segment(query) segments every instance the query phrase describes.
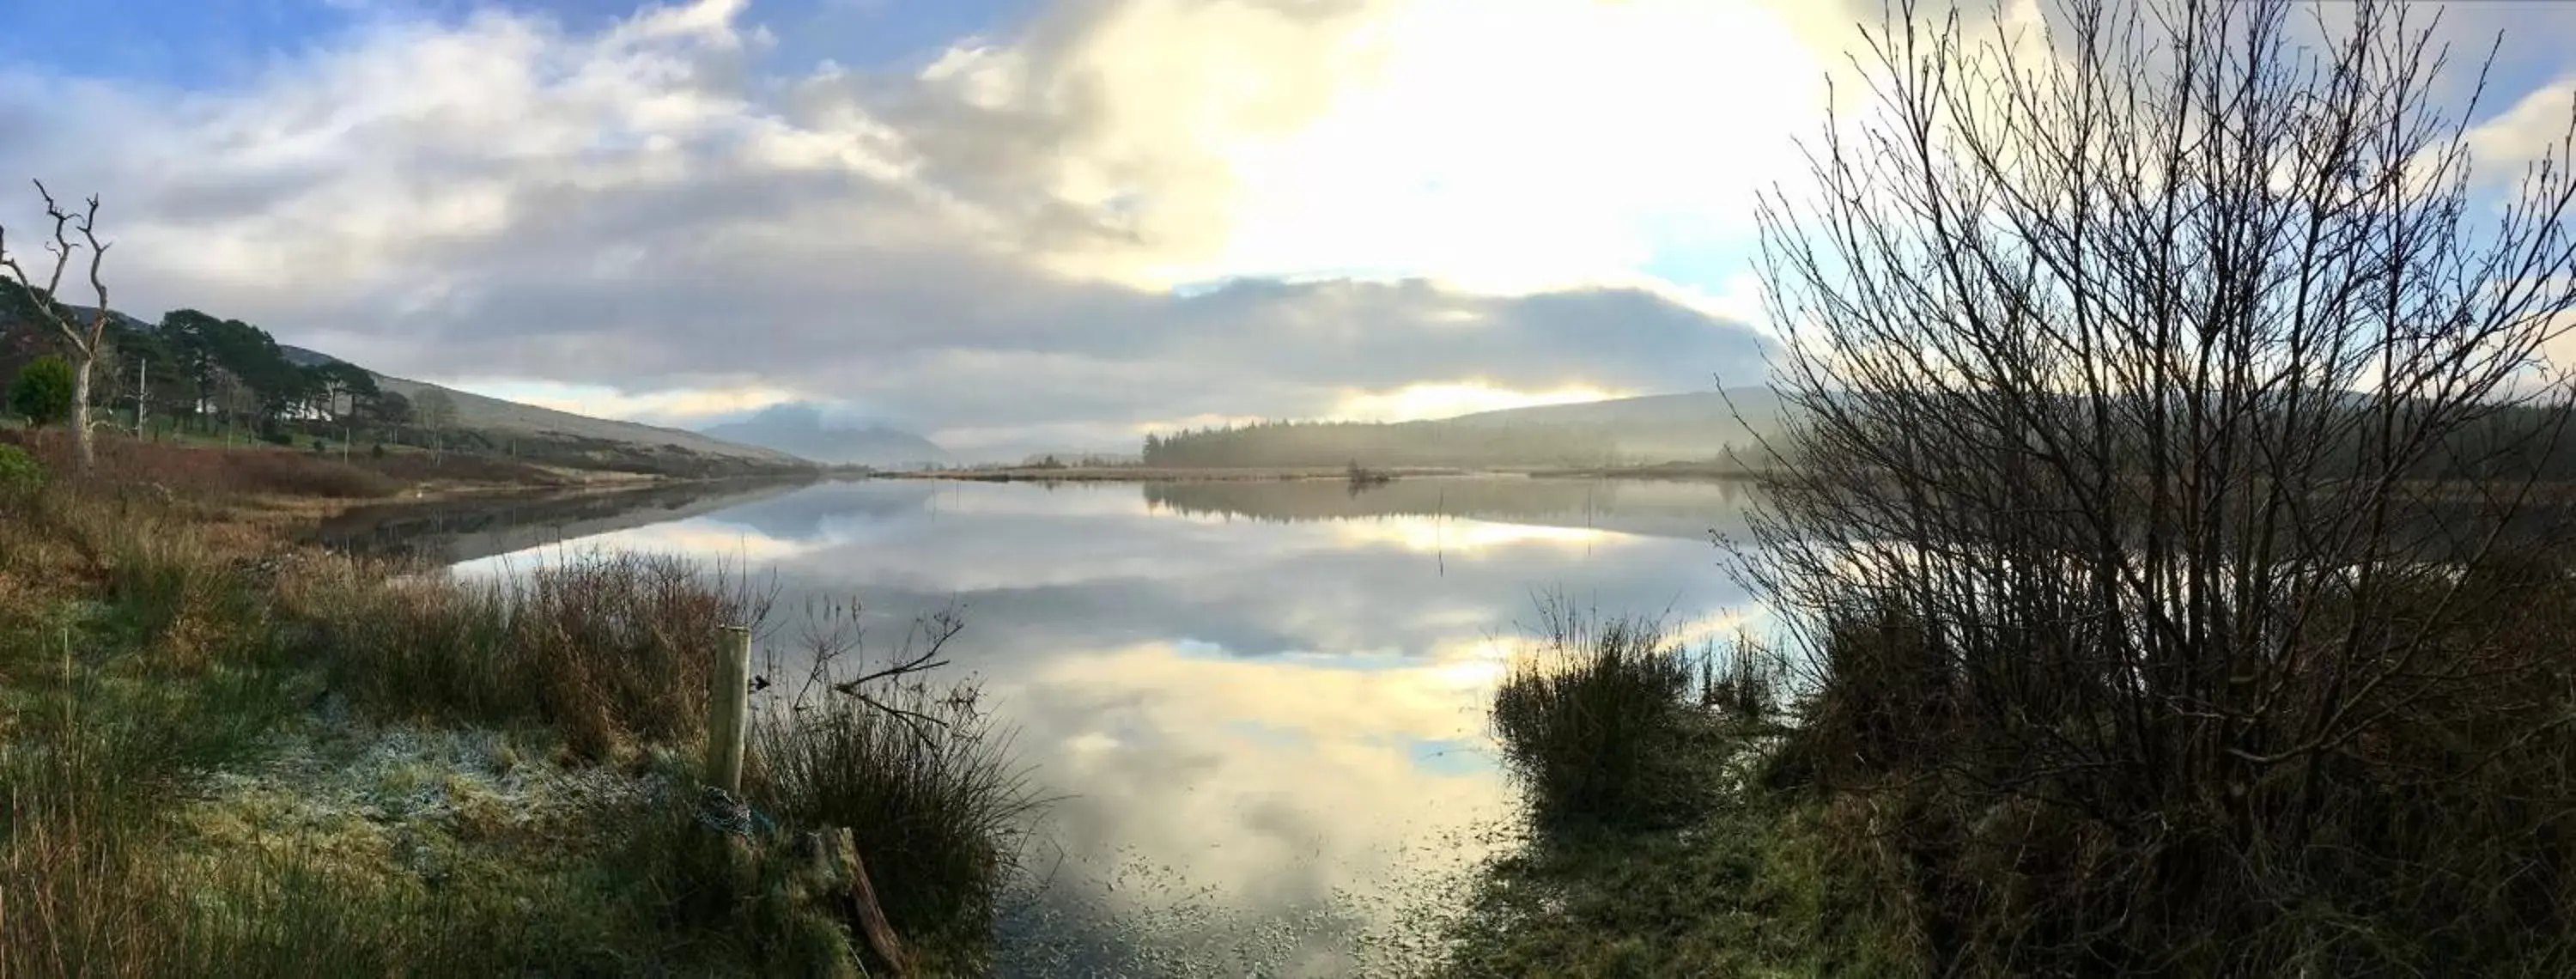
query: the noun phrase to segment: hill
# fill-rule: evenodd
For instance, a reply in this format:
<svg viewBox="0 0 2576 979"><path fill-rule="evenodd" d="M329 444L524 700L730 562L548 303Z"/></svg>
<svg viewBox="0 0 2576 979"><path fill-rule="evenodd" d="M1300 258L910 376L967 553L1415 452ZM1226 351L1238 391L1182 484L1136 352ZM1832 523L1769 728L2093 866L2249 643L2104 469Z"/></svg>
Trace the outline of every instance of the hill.
<svg viewBox="0 0 2576 979"><path fill-rule="evenodd" d="M829 420L820 408L803 402L771 406L744 420L706 427L701 435L728 442L761 447L825 464L885 467L918 467L949 460L949 452L923 436L880 425L838 425Z"/></svg>
<svg viewBox="0 0 2576 979"><path fill-rule="evenodd" d="M1759 440L1781 430L1781 402L1768 388L1748 387L1717 391L1645 396L1589 402L1510 409L1461 416L1432 423L1436 427L1460 428L1564 427L1600 433L1613 444L1621 462L1645 464L1713 458L1732 448L1748 454L1756 450Z"/></svg>
<svg viewBox="0 0 2576 979"><path fill-rule="evenodd" d="M1633 465L1716 459L1732 452L1749 455L1758 451L1759 438L1779 430L1781 407L1768 389L1748 388L1716 392L1650 396L1487 412L1446 419L1395 423L1281 422L1152 436L1146 441L1144 465L1169 467L1328 466L1349 463L1382 467L1477 467Z"/></svg>
<svg viewBox="0 0 2576 979"><path fill-rule="evenodd" d="M117 356L100 367L96 403L104 410L134 412L147 401L155 421L203 434L258 436L280 444L301 443L305 438L419 445L433 439L443 449L505 453L531 462L569 467L689 476L742 475L811 469L812 463L773 449L737 444L683 430L602 419L497 399L378 373L321 352L280 344L257 326L181 309L154 323L111 310L110 340ZM54 349L54 339L30 323L0 315L0 377L10 376L28 359ZM435 390L457 408L450 428L431 436L399 413ZM151 389L143 400L133 388L148 378ZM91 308L65 305L71 315L86 317Z"/></svg>
<svg viewBox="0 0 2576 979"><path fill-rule="evenodd" d="M714 457L798 467L808 462L791 453L716 438L683 429L600 418L499 399L429 383L369 371L380 387L416 403L432 390L442 392L456 408L456 427L506 439L514 436L538 440L605 444L680 451ZM304 368L345 362L329 355L290 345L280 345L279 351L291 363Z"/></svg>

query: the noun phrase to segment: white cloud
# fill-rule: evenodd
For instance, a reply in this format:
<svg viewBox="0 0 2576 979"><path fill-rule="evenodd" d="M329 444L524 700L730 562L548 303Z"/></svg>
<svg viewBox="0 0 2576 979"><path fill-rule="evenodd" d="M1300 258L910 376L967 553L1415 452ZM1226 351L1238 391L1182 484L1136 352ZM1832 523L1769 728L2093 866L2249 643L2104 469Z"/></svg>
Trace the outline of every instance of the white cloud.
<svg viewBox="0 0 2576 979"><path fill-rule="evenodd" d="M692 427L722 416L737 415L797 400L794 393L753 383L721 388L678 388L631 394L606 385L501 379L437 378L431 382L487 396L594 417L630 419L644 423Z"/></svg>
<svg viewBox="0 0 2576 979"><path fill-rule="evenodd" d="M1660 256L1740 236L1751 183L1777 171L1782 129L1814 112L1799 84L1825 16L1793 3L1372 0L1302 6L1237 0L1111 0L1058 7L1019 27L962 43L915 78L836 67L779 73L759 9L735 0L649 8L596 32L490 11L448 22L379 19L215 89L188 92L0 71L0 171L55 175L106 195L118 302L142 313L197 306L396 374L516 384L566 408L663 420L790 395L848 401L993 449L1130 444L1138 431L1195 417L1398 416L1560 399L1568 392L1674 390L1751 362L1752 335L1718 317L1727 297L1642 272ZM1166 286L1241 274L1254 282L1185 299ZM24 220L26 201L0 196L0 219Z"/></svg>
<svg viewBox="0 0 2576 979"><path fill-rule="evenodd" d="M1087 125L1061 142L1041 176L1063 201L1128 236L1096 238L1049 257L1057 268L1158 288L1217 276L1355 269L1432 278L1483 292L1530 292L1629 276L1663 250L1748 234L1752 188L1786 174L1796 159L1786 139L1821 112L1823 61L1809 52L1813 5L1695 0L1512 2L1425 0L1349 4L1326 13L1251 2L1125 3L1068 42L954 48L925 77L994 112L1040 113L1078 99Z"/></svg>
<svg viewBox="0 0 2576 979"><path fill-rule="evenodd" d="M2479 124L2467 134L2466 142L2481 178L2492 180L2517 180L2525 166L2553 155L2564 165L2571 122L2576 122L2576 74L2555 80L2525 95L2512 106Z"/></svg>
<svg viewBox="0 0 2576 979"><path fill-rule="evenodd" d="M1637 392L1584 385L1572 385L1546 390L1526 391L1497 387L1478 379L1461 382L1411 384L1391 391L1347 391L1326 418L1332 420L1392 422L1453 417L1468 414L1534 406L1586 402L1630 395Z"/></svg>

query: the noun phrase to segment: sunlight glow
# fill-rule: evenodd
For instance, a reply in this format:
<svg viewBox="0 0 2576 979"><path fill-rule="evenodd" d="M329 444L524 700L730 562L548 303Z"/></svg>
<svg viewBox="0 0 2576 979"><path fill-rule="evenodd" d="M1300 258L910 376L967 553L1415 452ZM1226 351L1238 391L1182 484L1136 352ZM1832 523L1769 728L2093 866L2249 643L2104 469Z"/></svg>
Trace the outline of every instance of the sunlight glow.
<svg viewBox="0 0 2576 979"><path fill-rule="evenodd" d="M1663 253L1750 233L1753 190L1792 171L1800 161L1784 137L1811 124L1824 105L1819 35L1845 25L1804 0L1518 0L1413 0L1361 6L1341 19L1262 13L1250 5L1135 4L1101 32L1081 63L1107 122L1092 151L1061 158L1053 190L1070 203L1134 219L1140 248L1096 248L1050 256L1060 270L1158 288L1227 275L1282 276L1324 270L1362 278L1420 276L1472 291L1513 295L1631 276ZM959 47L928 73L988 105L1033 100L1042 90L1020 51Z"/></svg>
<svg viewBox="0 0 2576 979"><path fill-rule="evenodd" d="M486 557L453 565L454 573L469 578L512 574L577 562L589 556L625 552L676 556L711 562L717 567L738 570L746 566L773 563L833 545L829 539L798 541L772 537L746 527L706 520L684 520L602 533Z"/></svg>
<svg viewBox="0 0 2576 979"><path fill-rule="evenodd" d="M456 390L593 417L634 420L642 423L691 425L724 414L756 410L796 400L794 393L756 385L715 388L677 388L633 395L605 385L569 384L540 380L488 378L433 382Z"/></svg>
<svg viewBox="0 0 2576 979"><path fill-rule="evenodd" d="M1389 516L1333 522L1330 528L1343 546L1390 545L1417 553L1466 553L1522 545L1549 545L1564 548L1580 548L1612 543L1627 537L1615 532L1579 528L1525 525L1456 518L1413 516Z"/></svg>
<svg viewBox="0 0 2576 979"><path fill-rule="evenodd" d="M1591 402L1629 396L1637 392L1578 384L1537 391L1521 391L1493 385L1479 378L1465 381L1418 383L1390 391L1346 390L1328 420L1390 422L1447 418L1476 413L1537 406Z"/></svg>

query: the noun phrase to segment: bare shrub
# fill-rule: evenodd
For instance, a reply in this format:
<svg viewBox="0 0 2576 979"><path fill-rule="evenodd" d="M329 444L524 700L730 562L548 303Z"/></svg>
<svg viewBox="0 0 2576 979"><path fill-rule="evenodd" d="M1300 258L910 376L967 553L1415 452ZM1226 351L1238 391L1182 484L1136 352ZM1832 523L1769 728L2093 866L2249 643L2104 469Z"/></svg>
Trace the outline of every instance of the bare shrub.
<svg viewBox="0 0 2576 979"><path fill-rule="evenodd" d="M1868 41L1866 107L1812 148L1815 194L1765 201L1766 273L1784 342L1774 376L1794 419L1740 564L1750 584L1794 624L1814 692L1793 757L1834 792L1877 792L1869 851L1900 863L1937 972L2254 974L2369 970L2559 971L2575 951L2576 782L2567 779L2576 666L2560 636L2576 612L2565 577L2542 567L2496 577L2500 547L2542 550L2564 538L2568 377L2541 358L2576 318L2576 256L2566 142L2499 189L2467 159L2469 112L2437 113L2431 88L2447 66L2422 16L2402 3L2362 0L2307 19L2288 1L2123 5L2077 0L2041 34L1897 8Z"/></svg>

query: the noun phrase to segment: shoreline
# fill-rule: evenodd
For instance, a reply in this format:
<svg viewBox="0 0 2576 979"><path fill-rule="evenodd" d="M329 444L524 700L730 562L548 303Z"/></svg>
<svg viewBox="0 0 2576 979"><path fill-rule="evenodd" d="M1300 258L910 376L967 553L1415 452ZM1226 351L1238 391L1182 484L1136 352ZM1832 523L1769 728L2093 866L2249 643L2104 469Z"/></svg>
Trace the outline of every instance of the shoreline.
<svg viewBox="0 0 2576 979"><path fill-rule="evenodd" d="M945 480L976 482L1229 482L1258 481L1349 480L1349 468L1337 467L1263 467L1217 468L1072 467L1053 469L1020 467L979 470L919 470L878 473L872 479ZM1370 469L1371 473L1400 479L1486 475L1484 471L1453 468L1416 467L1406 468Z"/></svg>
<svg viewBox="0 0 2576 979"><path fill-rule="evenodd" d="M1157 483L1349 480L1348 467L1073 467L1054 469L1022 467L976 470L908 470L875 473L868 478L1002 483L1015 482ZM1659 464L1650 466L1579 468L1509 467L1475 468L1449 467L1407 467L1369 468L1368 472L1397 479L1471 477L1549 479L1649 479L1705 481L1753 480L1765 477L1763 472L1695 464Z"/></svg>

